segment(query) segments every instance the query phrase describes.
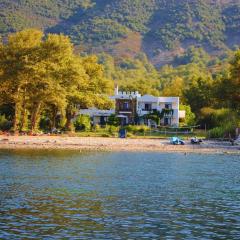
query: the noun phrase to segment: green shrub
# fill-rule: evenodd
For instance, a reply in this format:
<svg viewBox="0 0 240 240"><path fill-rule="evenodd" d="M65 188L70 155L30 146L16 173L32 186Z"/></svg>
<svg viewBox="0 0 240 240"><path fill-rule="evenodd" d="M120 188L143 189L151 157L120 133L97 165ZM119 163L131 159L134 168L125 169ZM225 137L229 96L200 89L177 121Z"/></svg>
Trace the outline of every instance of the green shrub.
<svg viewBox="0 0 240 240"><path fill-rule="evenodd" d="M147 131L150 131L150 128L148 126L142 125L128 125L130 126L126 126L125 129L129 132L134 134L139 133L143 133Z"/></svg>
<svg viewBox="0 0 240 240"><path fill-rule="evenodd" d="M0 115L0 130L5 131L6 131L10 130L11 126L11 122L6 119L5 115Z"/></svg>
<svg viewBox="0 0 240 240"><path fill-rule="evenodd" d="M49 118L44 115L43 115L40 120L39 125L41 130L46 131L50 131L50 122Z"/></svg>
<svg viewBox="0 0 240 240"><path fill-rule="evenodd" d="M64 129L64 128L66 124L66 118L64 117L62 117L59 122L59 128Z"/></svg>
<svg viewBox="0 0 240 240"><path fill-rule="evenodd" d="M93 132L97 132L102 128L97 124L93 126L92 129Z"/></svg>
<svg viewBox="0 0 240 240"><path fill-rule="evenodd" d="M111 125L106 127L106 131L107 131L111 134L113 134L119 131L119 127L118 127Z"/></svg>
<svg viewBox="0 0 240 240"><path fill-rule="evenodd" d="M236 113L230 109L225 108L219 109L215 109L207 107L201 109L201 117L200 122L203 126L204 125L206 124L209 129L218 127L225 126L230 123L231 123L232 126L236 126L237 125L238 117Z"/></svg>
<svg viewBox="0 0 240 240"><path fill-rule="evenodd" d="M108 118L108 120L107 124L111 126L115 126L116 127L120 125L120 119L115 116L117 115L113 114Z"/></svg>
<svg viewBox="0 0 240 240"><path fill-rule="evenodd" d="M74 122L74 126L76 131L86 131L90 130L91 126L91 124L90 117L87 115L79 115L75 121Z"/></svg>
<svg viewBox="0 0 240 240"><path fill-rule="evenodd" d="M217 127L212 129L209 131L209 137L212 138L222 138L224 135L224 129L221 127Z"/></svg>
<svg viewBox="0 0 240 240"><path fill-rule="evenodd" d="M109 134L105 133L100 136L102 137L111 137Z"/></svg>
<svg viewBox="0 0 240 240"><path fill-rule="evenodd" d="M235 133L235 128L236 130L235 126L230 123L228 123L228 124L214 128L209 131L209 137L212 138L223 138L234 137Z"/></svg>
<svg viewBox="0 0 240 240"><path fill-rule="evenodd" d="M183 125L192 126L196 124L196 117L194 113L192 111L190 106L188 105L180 105L180 110L185 110L185 119L180 119L183 121L181 122Z"/></svg>
<svg viewBox="0 0 240 240"><path fill-rule="evenodd" d="M127 137L131 137L130 138L134 136L133 134L128 132L127 135Z"/></svg>

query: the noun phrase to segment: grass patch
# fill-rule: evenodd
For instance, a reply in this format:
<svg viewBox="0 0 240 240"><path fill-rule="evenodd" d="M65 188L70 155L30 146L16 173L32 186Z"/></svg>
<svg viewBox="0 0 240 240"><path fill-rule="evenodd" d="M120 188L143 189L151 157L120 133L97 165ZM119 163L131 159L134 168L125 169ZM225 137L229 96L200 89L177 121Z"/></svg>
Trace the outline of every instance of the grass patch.
<svg viewBox="0 0 240 240"><path fill-rule="evenodd" d="M166 134L148 130L149 131L137 131L131 132L133 131L127 131L127 137L130 138L135 138L154 139L152 138L159 139L164 139L169 138L175 136L177 136L183 139L187 139L196 136L199 138L206 138L206 132L203 130L196 130L193 132L186 134L179 132L168 134L167 132ZM74 135L77 137L112 137L116 138L118 137L118 133L117 129L112 130L114 129L109 130L109 128L101 128L96 131L86 131L76 132Z"/></svg>

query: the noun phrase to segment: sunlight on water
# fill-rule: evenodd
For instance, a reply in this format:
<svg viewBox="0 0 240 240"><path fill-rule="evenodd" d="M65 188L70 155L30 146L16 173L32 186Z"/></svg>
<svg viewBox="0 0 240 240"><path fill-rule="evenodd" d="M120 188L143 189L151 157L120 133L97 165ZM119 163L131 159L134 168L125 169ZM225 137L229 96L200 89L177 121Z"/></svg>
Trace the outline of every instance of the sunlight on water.
<svg viewBox="0 0 240 240"><path fill-rule="evenodd" d="M195 155L151 153L85 153L66 151L0 151L0 239L240 239L240 157L224 155Z"/></svg>

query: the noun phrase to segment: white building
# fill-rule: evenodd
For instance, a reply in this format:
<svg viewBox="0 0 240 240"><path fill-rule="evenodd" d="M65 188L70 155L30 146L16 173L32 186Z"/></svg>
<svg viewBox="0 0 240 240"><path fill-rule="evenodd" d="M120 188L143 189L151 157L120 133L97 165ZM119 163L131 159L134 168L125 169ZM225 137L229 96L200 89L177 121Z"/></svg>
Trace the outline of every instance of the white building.
<svg viewBox="0 0 240 240"><path fill-rule="evenodd" d="M114 114L115 114L115 110L114 109L106 110L100 110L96 108L92 108L88 109L84 109L80 110L79 114L83 115L87 115L91 118L93 125L106 125L107 122L109 117Z"/></svg>
<svg viewBox="0 0 240 240"><path fill-rule="evenodd" d="M118 91L118 87L116 87L114 96L110 97L115 103L115 109L105 110L100 110L95 108L80 110L80 114L89 115L95 125L96 124L105 125L109 117L114 114L118 117L122 119L125 124L133 123L133 122L137 115L138 121L134 122L137 124L144 124L157 127L157 123L152 120L146 118L146 116L156 111L160 113L163 113L163 117L161 119L160 125L165 126L179 127L179 121L181 118L185 118L185 111L179 111L179 97L157 97L150 95L146 95L142 96L137 92L124 92Z"/></svg>
<svg viewBox="0 0 240 240"><path fill-rule="evenodd" d="M160 113L165 110L165 113L166 112L161 120L161 125L170 126L174 126L178 127L179 125L180 114L179 107L179 97L155 97L151 95L144 95L138 99L138 107L137 111L139 117L143 117L148 114L152 113L153 111L157 111ZM150 125L155 125L157 124L152 121L151 120L147 122L146 121L143 123ZM167 108L168 111L166 111Z"/></svg>

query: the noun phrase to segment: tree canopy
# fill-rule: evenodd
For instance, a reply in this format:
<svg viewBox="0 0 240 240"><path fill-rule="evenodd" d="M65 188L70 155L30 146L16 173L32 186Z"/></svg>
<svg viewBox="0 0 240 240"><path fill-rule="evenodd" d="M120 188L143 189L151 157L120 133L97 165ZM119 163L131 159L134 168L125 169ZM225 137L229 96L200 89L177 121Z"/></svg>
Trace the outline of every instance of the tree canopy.
<svg viewBox="0 0 240 240"><path fill-rule="evenodd" d="M178 56L176 60L181 65L166 65L158 69L152 65L144 53L137 54L134 58L124 57L117 59L105 53L96 55L76 54L73 45L68 36L53 34L45 35L42 31L34 29L28 29L9 35L7 41L2 41L0 45L0 115L4 114L12 123L13 131L22 131L27 129L35 133L43 121L48 123L48 128L52 129L60 125L67 130L71 130L73 126L72 121L78 114L79 109L83 108L96 107L102 109L109 109L113 106L108 96L113 93L113 86L116 82L122 90L131 91L138 91L142 94L151 94L157 96L179 96L184 107L188 113L189 119L188 123L193 122L199 123L209 121L205 109L214 109L210 114L216 114L219 109L225 109L239 118L240 110L240 50L228 51L219 57L213 57L209 55L201 48L191 47L183 54Z"/></svg>
<svg viewBox="0 0 240 240"><path fill-rule="evenodd" d="M51 117L55 119L58 113L66 114L67 120L66 128L70 128L71 119L75 116L72 112L73 106L86 107L111 104L104 95L99 103L100 95L108 94L112 83L103 77L103 69L97 62L97 58L92 56L83 58L74 54L73 47L68 37L61 35L48 34L45 38L43 32L33 29L28 29L9 36L8 40L6 44L1 44L0 53L0 87L1 103L13 105L15 110L13 129L15 131L24 129L27 124L32 131L37 131L42 111L50 108L55 114ZM26 122L29 115L30 123Z"/></svg>

